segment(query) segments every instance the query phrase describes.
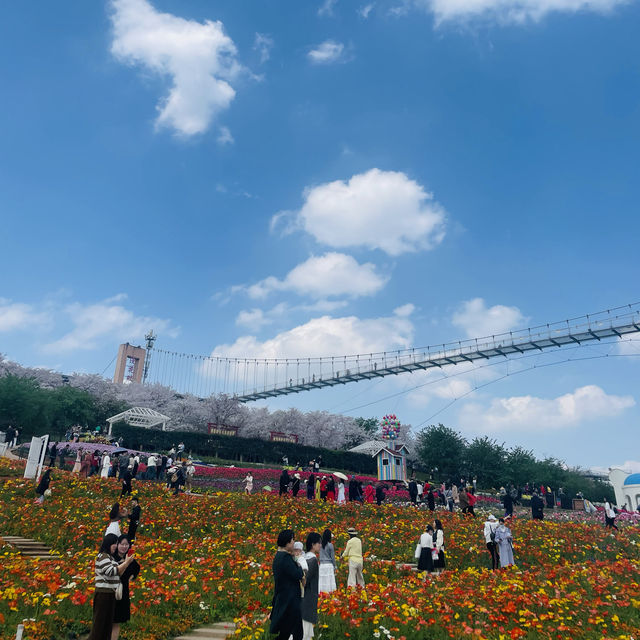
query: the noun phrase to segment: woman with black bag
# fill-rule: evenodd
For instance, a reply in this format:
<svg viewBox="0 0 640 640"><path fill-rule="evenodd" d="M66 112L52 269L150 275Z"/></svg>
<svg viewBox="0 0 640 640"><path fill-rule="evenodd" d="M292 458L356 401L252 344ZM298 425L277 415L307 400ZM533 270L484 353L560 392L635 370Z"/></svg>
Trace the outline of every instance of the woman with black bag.
<svg viewBox="0 0 640 640"><path fill-rule="evenodd" d="M122 585L122 589L121 600L116 598L111 636L111 640L118 640L120 629L120 625L129 621L131 616L130 605L130 599L129 580L137 577L140 571L140 566L138 562L133 560L120 575L120 581ZM112 555L119 565L125 561L131 545L127 535L122 535L118 538L116 552Z"/></svg>

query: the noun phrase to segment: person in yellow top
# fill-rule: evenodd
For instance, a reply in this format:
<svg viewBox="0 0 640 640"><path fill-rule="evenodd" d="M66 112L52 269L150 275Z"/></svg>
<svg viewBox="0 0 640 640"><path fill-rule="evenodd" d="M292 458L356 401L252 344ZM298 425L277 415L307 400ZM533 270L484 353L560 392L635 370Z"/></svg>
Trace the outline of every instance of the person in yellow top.
<svg viewBox="0 0 640 640"><path fill-rule="evenodd" d="M356 585L365 586L363 574L363 559L362 542L358 536L357 531L353 528L349 528L347 531L350 537L340 558L348 558L349 566L349 570L347 587L355 587Z"/></svg>

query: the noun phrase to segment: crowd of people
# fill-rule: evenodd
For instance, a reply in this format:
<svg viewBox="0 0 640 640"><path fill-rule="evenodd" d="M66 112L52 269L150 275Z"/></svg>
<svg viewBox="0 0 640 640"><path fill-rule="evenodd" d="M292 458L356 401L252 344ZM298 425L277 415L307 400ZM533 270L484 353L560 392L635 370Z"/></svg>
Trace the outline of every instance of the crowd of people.
<svg viewBox="0 0 640 640"><path fill-rule="evenodd" d="M122 487L121 498L133 492L133 480L145 480L159 482L166 482L168 488L176 495L183 491L189 492L192 488L192 482L196 469L191 459L184 459L184 444L180 443L177 449L173 446L167 454L152 453L141 459L141 452L118 451L110 453L108 449L102 450L90 444L87 448L78 448L75 453L75 459L72 472L83 478L98 475L103 478L115 477L121 480ZM50 470L57 466L61 469L65 468L68 459L74 455L66 442L63 446L55 442L50 445L48 452Z"/></svg>
<svg viewBox="0 0 640 640"><path fill-rule="evenodd" d="M325 592L330 593L336 589L335 573L336 563L335 551L332 541L332 531L326 528L321 536L318 532L311 532L307 535L305 544L295 540L295 532L289 529L280 532L277 539L277 549L273 562L274 592L270 617L270 632L277 635L277 640L310 640L314 635L314 627L317 623L318 617L317 609L319 593ZM348 562L348 587L365 586L363 572L363 553L362 542L354 528L348 528L349 539L340 557Z"/></svg>

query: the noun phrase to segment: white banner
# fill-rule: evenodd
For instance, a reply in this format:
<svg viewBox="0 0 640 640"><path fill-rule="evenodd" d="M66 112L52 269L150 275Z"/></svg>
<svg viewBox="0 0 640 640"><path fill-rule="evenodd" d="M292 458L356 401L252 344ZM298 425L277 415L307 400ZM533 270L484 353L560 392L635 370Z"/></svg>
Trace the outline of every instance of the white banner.
<svg viewBox="0 0 640 640"><path fill-rule="evenodd" d="M43 464L47 453L47 447L49 440L49 436L46 435L41 437L33 437L29 448L29 452L26 466L24 474L24 478L34 479L38 479L42 471Z"/></svg>

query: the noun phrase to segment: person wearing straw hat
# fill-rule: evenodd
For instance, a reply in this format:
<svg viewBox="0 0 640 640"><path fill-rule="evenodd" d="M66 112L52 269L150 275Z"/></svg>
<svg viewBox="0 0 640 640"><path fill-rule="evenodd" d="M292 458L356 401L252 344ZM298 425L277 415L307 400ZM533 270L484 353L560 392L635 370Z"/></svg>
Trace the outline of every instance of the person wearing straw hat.
<svg viewBox="0 0 640 640"><path fill-rule="evenodd" d="M350 537L340 558L348 559L349 572L347 586L352 587L358 585L364 588L365 584L363 574L363 558L362 543L355 528L349 528L347 532Z"/></svg>

